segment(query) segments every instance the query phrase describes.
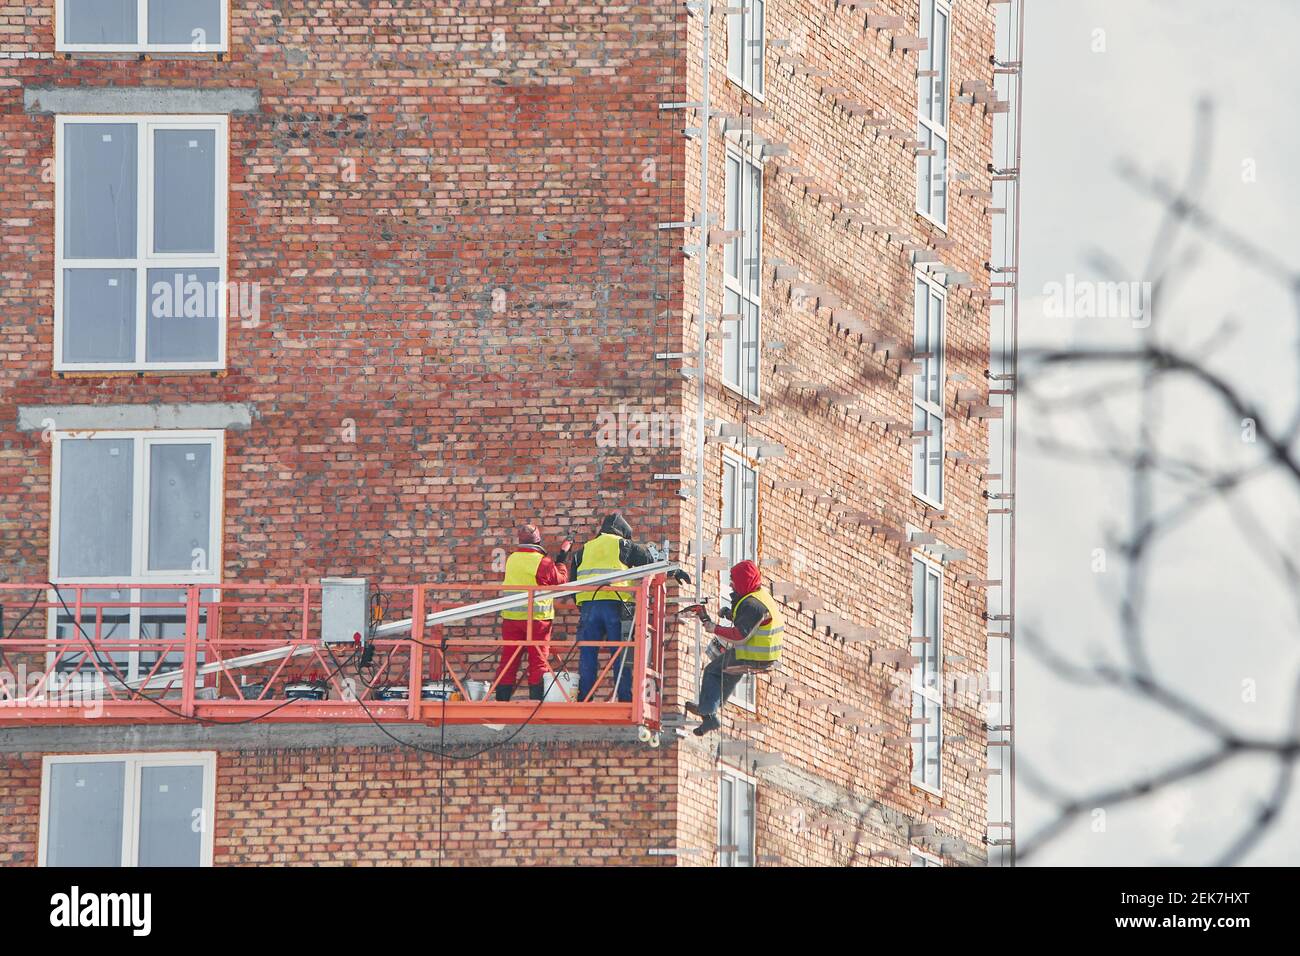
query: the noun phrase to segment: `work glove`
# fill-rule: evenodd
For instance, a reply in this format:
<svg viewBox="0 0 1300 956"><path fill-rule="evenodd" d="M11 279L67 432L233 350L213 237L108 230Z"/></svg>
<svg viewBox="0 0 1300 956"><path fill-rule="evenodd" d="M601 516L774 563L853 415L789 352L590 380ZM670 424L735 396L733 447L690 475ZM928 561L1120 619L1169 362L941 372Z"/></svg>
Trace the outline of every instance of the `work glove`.
<svg viewBox="0 0 1300 956"><path fill-rule="evenodd" d="M687 585L691 584L691 578L683 569L675 569L667 575L679 583Z"/></svg>
<svg viewBox="0 0 1300 956"><path fill-rule="evenodd" d="M706 629L711 629L713 626L713 621L707 610L704 606L700 605L695 608L695 614L699 621L703 624Z"/></svg>
<svg viewBox="0 0 1300 956"><path fill-rule="evenodd" d="M573 541L566 539L562 544L561 548L554 557L554 563L562 563L567 562L572 548Z"/></svg>

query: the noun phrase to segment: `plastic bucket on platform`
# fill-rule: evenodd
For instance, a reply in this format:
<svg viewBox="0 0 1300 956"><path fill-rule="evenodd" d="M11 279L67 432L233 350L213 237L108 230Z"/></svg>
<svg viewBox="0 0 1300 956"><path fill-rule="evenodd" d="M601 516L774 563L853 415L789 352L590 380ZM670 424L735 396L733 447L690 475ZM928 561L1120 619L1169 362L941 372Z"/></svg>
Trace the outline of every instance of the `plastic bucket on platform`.
<svg viewBox="0 0 1300 956"><path fill-rule="evenodd" d="M579 686L578 675L569 671L564 671L556 673L549 672L543 676L544 700L548 702L557 702L576 701L578 697L578 690Z"/></svg>

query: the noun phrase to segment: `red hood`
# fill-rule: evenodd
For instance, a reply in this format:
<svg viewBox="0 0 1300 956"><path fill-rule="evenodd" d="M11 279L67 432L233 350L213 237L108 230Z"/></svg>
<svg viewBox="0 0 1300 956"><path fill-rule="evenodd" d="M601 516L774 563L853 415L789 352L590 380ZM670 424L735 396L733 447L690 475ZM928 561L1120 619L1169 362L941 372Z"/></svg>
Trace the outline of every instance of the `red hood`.
<svg viewBox="0 0 1300 956"><path fill-rule="evenodd" d="M743 596L753 592L761 587L761 577L758 569L754 562L749 560L744 560L735 565L731 570L730 576L732 588L738 596Z"/></svg>

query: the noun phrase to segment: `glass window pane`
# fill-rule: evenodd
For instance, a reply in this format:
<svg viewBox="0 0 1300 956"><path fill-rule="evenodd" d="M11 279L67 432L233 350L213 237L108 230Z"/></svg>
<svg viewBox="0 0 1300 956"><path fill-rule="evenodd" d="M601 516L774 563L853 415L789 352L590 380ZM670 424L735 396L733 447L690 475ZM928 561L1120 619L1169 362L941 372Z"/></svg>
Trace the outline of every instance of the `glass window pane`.
<svg viewBox="0 0 1300 956"><path fill-rule="evenodd" d="M926 439L917 437L912 443L913 455L913 492L924 496L927 492L926 483ZM914 405L913 412L913 431L919 432L925 430L926 424L926 413L922 407Z"/></svg>
<svg viewBox="0 0 1300 956"><path fill-rule="evenodd" d="M914 305L914 338L913 347L915 355L928 351L928 317L927 308L929 301L929 289L921 279L917 278L915 282ZM922 373L914 375L913 384L914 399L923 400L925 395L925 369L928 363L924 360L918 359L922 366Z"/></svg>
<svg viewBox="0 0 1300 956"><path fill-rule="evenodd" d="M150 445L148 570L153 571L174 570L188 572L209 570L211 483L211 445L206 443L184 444L167 444Z"/></svg>
<svg viewBox="0 0 1300 956"><path fill-rule="evenodd" d="M925 634L927 638L924 666L927 687L937 690L939 638L939 576L927 571L925 597Z"/></svg>
<svg viewBox="0 0 1300 956"><path fill-rule="evenodd" d="M737 469L735 464L724 460L723 469L721 516L721 527L726 528L740 527L740 523L737 516L735 488L737 483ZM739 560L737 553L736 535L729 534L722 537L722 554L730 566Z"/></svg>
<svg viewBox="0 0 1300 956"><path fill-rule="evenodd" d="M64 251L66 256L77 258L133 258L136 252L137 174L137 141L135 125L98 123L67 123L64 128Z"/></svg>
<svg viewBox="0 0 1300 956"><path fill-rule="evenodd" d="M746 231L743 237L746 259L741 274L746 284L749 294L756 299L760 298L761 278L760 272L761 264L762 194L762 171L750 163L744 163L744 182L747 199L747 208L743 214L742 227Z"/></svg>
<svg viewBox="0 0 1300 956"><path fill-rule="evenodd" d="M926 635L925 626L925 566L923 562L913 559L913 568L911 642L911 651L912 655L924 658L927 650L924 639ZM923 665L912 670L912 687L917 688L923 686Z"/></svg>
<svg viewBox="0 0 1300 956"><path fill-rule="evenodd" d="M935 701L926 700L923 705L924 715L927 722L923 725L924 777L925 783L937 789L940 785L940 767L941 755L940 750L941 730L940 726L941 712Z"/></svg>
<svg viewBox="0 0 1300 956"><path fill-rule="evenodd" d="M934 13L932 0L920 0L920 25L919 36L929 40L928 47L918 52L918 71L926 71L933 69L935 43L933 38L934 26ZM920 115L927 117L931 116L933 84L933 77L920 76L917 81L918 89L918 110Z"/></svg>
<svg viewBox="0 0 1300 956"><path fill-rule="evenodd" d="M742 386L746 394L753 398L757 398L759 383L759 364L760 312L759 307L746 301L742 310L744 317L741 342L741 355L745 377Z"/></svg>
<svg viewBox="0 0 1300 956"><path fill-rule="evenodd" d="M63 331L62 360L67 363L125 363L134 361L136 344L136 271L132 269L65 269L63 273L62 326Z"/></svg>
<svg viewBox="0 0 1300 956"><path fill-rule="evenodd" d="M947 142L941 137L936 135L931 138L932 145L936 152L930 168L930 179L932 199L930 213L937 222L946 224L946 180L947 158Z"/></svg>
<svg viewBox="0 0 1300 956"><path fill-rule="evenodd" d="M947 62L948 17L942 10L936 10L934 36L930 43L933 48L933 67L940 75L929 80L933 94L931 101L930 115L934 122L942 126L947 126L946 114L947 84L946 68Z"/></svg>
<svg viewBox="0 0 1300 956"><path fill-rule="evenodd" d="M64 33L64 42L70 44L106 44L110 43L132 45L138 42L137 13L136 0L65 0L63 15Z"/></svg>
<svg viewBox="0 0 1300 956"><path fill-rule="evenodd" d="M917 185L916 207L918 211L927 214L931 214L930 200L931 196L930 181L932 166L932 157L925 155L918 155L916 159ZM931 145L931 139L929 129L922 125L918 125L917 139L922 149L928 149Z"/></svg>
<svg viewBox="0 0 1300 956"><path fill-rule="evenodd" d="M154 44L184 44L196 50L201 50L206 46L219 46L221 37L220 0L152 0L148 5L148 42Z"/></svg>
<svg viewBox="0 0 1300 956"><path fill-rule="evenodd" d="M928 465L927 488L927 494L938 502L943 500L943 460L944 452L943 435L944 423L942 419L934 415L930 415L928 427L932 434L926 438Z"/></svg>
<svg viewBox="0 0 1300 956"><path fill-rule="evenodd" d="M923 724L911 724L912 776L913 781L925 783L926 778L925 750ZM912 697L912 720L922 720L925 716L925 700L920 694L914 693Z"/></svg>
<svg viewBox="0 0 1300 956"><path fill-rule="evenodd" d="M722 323L723 349L723 376L725 381L736 387L741 387L741 353L740 344L743 333L743 321L727 321ZM742 315L741 300L739 294L728 289L724 295L724 312L729 315Z"/></svg>
<svg viewBox="0 0 1300 956"><path fill-rule="evenodd" d="M765 0L752 0L752 5L748 38L750 55L746 80L749 86L756 95L763 95L764 89L765 16Z"/></svg>
<svg viewBox="0 0 1300 956"><path fill-rule="evenodd" d="M147 362L215 362L219 356L220 313L224 291L220 282L220 270L216 268L183 269L170 268L147 270L148 300L145 349Z"/></svg>
<svg viewBox="0 0 1300 956"><path fill-rule="evenodd" d="M734 825L733 782L730 778L723 776L720 780L719 807L719 845L723 847L733 846L736 842L736 835ZM735 851L719 851L719 862L721 866L735 866Z"/></svg>
<svg viewBox="0 0 1300 956"><path fill-rule="evenodd" d="M57 763L50 767L46 845L46 863L50 866L120 866L122 857L123 811L125 784L125 764L121 761Z"/></svg>
<svg viewBox="0 0 1300 956"><path fill-rule="evenodd" d="M727 17L728 38L727 43L727 67L728 73L732 78L743 82L744 56L743 38L746 16L740 13L729 13ZM740 6L737 2L730 6Z"/></svg>
<svg viewBox="0 0 1300 956"><path fill-rule="evenodd" d="M185 130L159 129L154 131L153 210L153 247L155 253L203 253L215 251L216 156L216 132L210 129Z"/></svg>
<svg viewBox="0 0 1300 956"><path fill-rule="evenodd" d="M757 518L757 501L756 474L752 468L742 467L739 473L743 510L741 514L743 531L741 546L741 559L756 560Z"/></svg>
<svg viewBox="0 0 1300 956"><path fill-rule="evenodd" d="M58 574L62 577L126 577L132 573L131 551L132 545L133 442L129 439L65 439L60 442L59 521Z"/></svg>
<svg viewBox="0 0 1300 956"><path fill-rule="evenodd" d="M203 766L146 766L141 769L138 866L199 866L201 862L203 795Z"/></svg>
<svg viewBox="0 0 1300 956"><path fill-rule="evenodd" d="M738 852L737 866L748 867L753 866L755 795L755 788L747 782L737 781L737 786L739 801L738 837L737 842L740 848Z"/></svg>
<svg viewBox="0 0 1300 956"><path fill-rule="evenodd" d="M943 342L942 327L945 309L945 302L942 296L931 290L930 295L927 335L927 349L934 356L926 361L927 400L941 408L943 404L941 375L942 371L942 354Z"/></svg>
<svg viewBox="0 0 1300 956"><path fill-rule="evenodd" d="M724 230L733 231L741 228L739 221L741 178L739 161L733 157L728 157L726 164L725 191ZM734 278L740 278L738 259L741 239L737 238L728 242L724 248L724 273Z"/></svg>

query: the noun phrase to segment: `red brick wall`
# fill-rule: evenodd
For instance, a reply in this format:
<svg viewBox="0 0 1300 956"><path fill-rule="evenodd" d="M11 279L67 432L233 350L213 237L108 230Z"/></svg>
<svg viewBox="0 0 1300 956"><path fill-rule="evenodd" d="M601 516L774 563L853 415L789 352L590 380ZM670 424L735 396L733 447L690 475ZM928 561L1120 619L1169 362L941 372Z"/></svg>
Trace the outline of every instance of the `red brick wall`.
<svg viewBox="0 0 1300 956"><path fill-rule="evenodd" d="M893 0L871 14L907 16L903 30L867 30L864 17L815 0L768 0L765 94L760 104L726 78L726 16L712 17L711 79L715 109L752 118L756 104L773 115L752 119L759 136L789 146L789 155L767 159L764 174L761 405L721 388L722 326L710 325L708 416L745 425L752 440L782 444L785 455L760 464L760 558L781 563L763 568L767 581L797 584L832 613L879 632L872 644L841 642L813 629L815 602L787 602L783 676L789 683L759 677L757 716L731 709L733 717L756 720L754 728L731 726L730 733L861 800L875 797L919 821L936 812L935 831L982 849L986 815L984 715L977 697L946 694L943 796L935 797L911 785L911 751L901 739L911 735L908 674L896 664L880 663L874 648L911 651L911 549L842 517L844 512L868 512L901 531L910 523L971 556L947 569L944 585L946 671L982 674L986 664L984 593L958 581L961 573L984 577L987 535L981 468L945 462L947 525L936 525L933 510L911 495L911 448L904 433L888 432L873 417L910 421L912 379L897 348L886 355L836 327L830 308L797 303L789 281L775 279L774 258L799 267L800 278L826 286L865 322L911 350L914 269L901 241L847 225L830 195L868 204L858 215L863 222L906 223L923 242L946 236L954 245L940 249L943 260L971 274L975 293L987 293L991 227L982 201L957 195L951 184L946 235L915 213L915 161L911 148L885 138L835 104L836 98L861 102L902 130L916 129L916 54L891 49L892 36L919 32L917 2ZM974 457L987 456L987 428L956 400L957 386L984 388L988 354L988 309L965 291L950 291L947 316L947 449ZM906 851L894 836L864 834L858 856L794 822L822 818L826 810L807 807L760 776L758 853L789 862L864 862L867 850ZM950 96L968 79L991 79L994 14L984 3L954 2ZM987 189L993 125L982 107L952 103L949 168ZM683 778L683 792L699 792L704 812L684 811L680 839L686 845L710 845L717 825L706 804L717 782ZM720 444L709 444L705 545L719 555ZM725 182L725 138L713 136L710 167L710 208L721 228ZM848 726L824 704L827 699L855 707L888 731L873 734ZM710 315L723 313L721 247L710 255ZM699 98L701 28L692 21L690 99ZM860 399L850 411L805 386L814 382ZM777 59L797 50L809 68L829 70L830 76L801 75ZM687 263L685 308L695 313L696 264ZM699 176L698 151L687 152L688 176ZM808 482L812 492L776 487L791 480ZM690 528L693 504L682 503L683 524ZM691 324L683 341L691 350L697 333ZM793 165L813 182L792 182ZM695 196L688 193L688 215L696 214Z"/></svg>
<svg viewBox="0 0 1300 956"><path fill-rule="evenodd" d="M526 744L499 749L470 760L441 758L396 747L230 752L218 753L213 865L529 865L666 865L673 859L647 852L673 844L676 761L672 750L650 750L636 745ZM37 858L41 768L40 755L5 755L0 764L0 866L34 865ZM482 748L449 748L459 756Z"/></svg>
<svg viewBox="0 0 1300 956"><path fill-rule="evenodd" d="M676 764L670 752L628 746L514 745L469 761L447 760L444 777L438 757L395 748L223 753L219 755L214 860L215 865L302 864L426 865L434 863L483 865L574 864L657 865L671 858L648 855L648 849L669 845L673 827L672 791Z"/></svg>
<svg viewBox="0 0 1300 956"><path fill-rule="evenodd" d="M654 224L673 217L682 197L670 174L682 148L656 104L679 93L684 26L673 3L591 4L562 0L526 8L482 0L442 5L407 0L393 4L234 3L230 58L8 59L0 87L0 131L7 149L0 191L0 300L7 318L0 332L0 571L16 580L44 576L47 566L49 452L38 434L13 431L15 406L54 403L245 401L257 408L254 428L227 434L223 572L227 579L292 580L348 570L394 580L477 580L519 519L539 519L551 538L587 533L603 510L622 505L649 537L675 538L654 453L596 446L596 415L607 405L662 405L668 373L650 358L667 336L656 297L672 294L676 257ZM225 375L52 376L54 185L40 175L53 156L54 117L23 112L25 85L257 87L261 112L230 118L229 279L262 284L262 315L253 329L231 320ZM48 57L53 48L51 4L0 4L0 23L22 24L22 35L0 35L3 50Z"/></svg>
<svg viewBox="0 0 1300 956"><path fill-rule="evenodd" d="M41 756L37 754L7 754L0 757L0 813L0 866L36 866L38 854L39 822L41 792Z"/></svg>

